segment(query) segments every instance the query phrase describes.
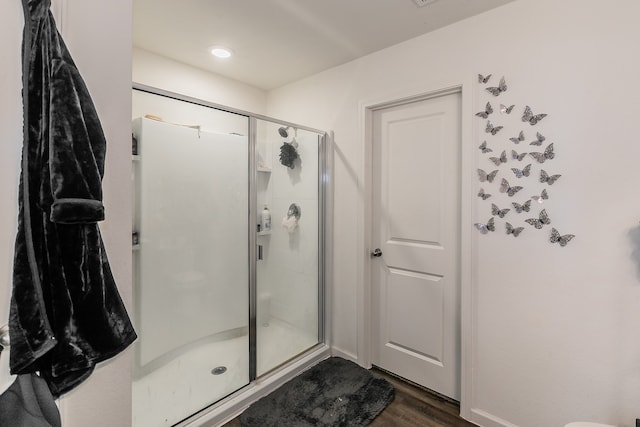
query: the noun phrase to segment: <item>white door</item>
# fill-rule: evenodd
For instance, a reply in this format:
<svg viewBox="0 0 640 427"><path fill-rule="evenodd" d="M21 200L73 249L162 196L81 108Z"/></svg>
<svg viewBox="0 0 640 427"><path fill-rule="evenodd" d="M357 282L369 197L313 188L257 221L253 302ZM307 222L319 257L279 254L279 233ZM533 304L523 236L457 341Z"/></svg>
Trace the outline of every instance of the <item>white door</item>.
<svg viewBox="0 0 640 427"><path fill-rule="evenodd" d="M373 255L372 273L373 364L456 400L460 400L460 319L459 296L460 289L459 254L460 193L461 93L453 93L373 111L373 151L372 246L381 250Z"/></svg>

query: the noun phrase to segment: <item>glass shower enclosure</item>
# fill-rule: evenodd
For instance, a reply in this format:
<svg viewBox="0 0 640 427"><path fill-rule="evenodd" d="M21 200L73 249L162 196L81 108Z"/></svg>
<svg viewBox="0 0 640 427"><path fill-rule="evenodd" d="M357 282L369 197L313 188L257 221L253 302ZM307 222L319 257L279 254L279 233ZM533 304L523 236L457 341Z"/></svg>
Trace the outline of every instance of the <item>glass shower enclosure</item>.
<svg viewBox="0 0 640 427"><path fill-rule="evenodd" d="M136 346L133 386L133 425L137 427L173 426L212 405L324 342L324 184L327 134L306 127L251 114L143 86L133 87L133 134L132 143L134 202L132 242L134 273L134 318L139 336Z"/></svg>

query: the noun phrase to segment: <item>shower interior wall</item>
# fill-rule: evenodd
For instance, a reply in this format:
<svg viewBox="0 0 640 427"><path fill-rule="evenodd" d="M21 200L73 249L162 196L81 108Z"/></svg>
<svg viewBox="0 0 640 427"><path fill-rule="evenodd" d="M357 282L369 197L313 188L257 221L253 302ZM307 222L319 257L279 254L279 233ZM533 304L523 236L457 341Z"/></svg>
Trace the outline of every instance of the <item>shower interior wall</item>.
<svg viewBox="0 0 640 427"><path fill-rule="evenodd" d="M317 338L318 306L318 212L319 206L318 175L319 145L318 134L300 130L297 135L299 161L291 169L279 163L280 146L286 141L291 141L294 131L290 129L288 138L282 138L277 131L279 124L258 120L257 136L257 158L258 164L264 159L264 168L258 168L257 187L257 223L261 211L266 203L271 213L272 233L258 236L258 244L263 246L264 259L258 262L258 318L272 316L298 328ZM292 202L301 208L302 213L296 231L288 233L281 225Z"/></svg>

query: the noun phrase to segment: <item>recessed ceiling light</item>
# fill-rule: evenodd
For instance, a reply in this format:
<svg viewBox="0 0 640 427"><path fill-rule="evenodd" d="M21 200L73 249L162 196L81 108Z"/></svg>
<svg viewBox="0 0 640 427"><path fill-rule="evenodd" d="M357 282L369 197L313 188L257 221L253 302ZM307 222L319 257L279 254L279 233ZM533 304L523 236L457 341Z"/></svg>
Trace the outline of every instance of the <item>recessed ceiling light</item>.
<svg viewBox="0 0 640 427"><path fill-rule="evenodd" d="M232 54L231 50L227 48L221 47L212 47L210 51L212 55L213 55L219 58L229 58Z"/></svg>

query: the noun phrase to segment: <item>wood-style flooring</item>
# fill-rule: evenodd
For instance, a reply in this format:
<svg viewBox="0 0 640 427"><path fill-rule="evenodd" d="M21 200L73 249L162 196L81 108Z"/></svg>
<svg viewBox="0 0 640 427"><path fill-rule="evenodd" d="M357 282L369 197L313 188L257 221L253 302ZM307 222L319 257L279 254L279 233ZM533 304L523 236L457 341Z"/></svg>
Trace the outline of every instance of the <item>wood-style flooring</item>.
<svg viewBox="0 0 640 427"><path fill-rule="evenodd" d="M441 396L435 393L412 384L374 367L371 372L382 377L394 385L395 391L395 398L376 418L370 427L462 427L475 425L459 417L459 405L455 402ZM241 427L240 421L238 416L222 427Z"/></svg>
<svg viewBox="0 0 640 427"><path fill-rule="evenodd" d="M373 420L371 427L411 427L415 426L424 427L453 427L476 426L458 416L460 409L458 403L428 390L410 383L374 367L371 371L376 375L381 376L391 383L395 389L395 399Z"/></svg>

